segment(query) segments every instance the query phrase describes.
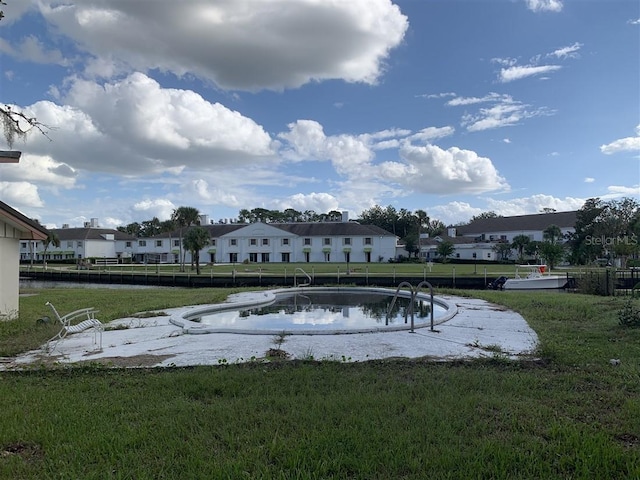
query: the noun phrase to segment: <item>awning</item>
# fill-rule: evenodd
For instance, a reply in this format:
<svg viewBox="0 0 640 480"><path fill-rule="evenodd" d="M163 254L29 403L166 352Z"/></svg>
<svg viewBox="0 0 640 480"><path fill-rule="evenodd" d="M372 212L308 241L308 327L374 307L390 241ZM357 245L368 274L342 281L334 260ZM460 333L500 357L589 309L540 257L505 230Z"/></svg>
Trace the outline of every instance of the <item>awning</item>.
<svg viewBox="0 0 640 480"><path fill-rule="evenodd" d="M368 253L372 251L372 247L364 247L363 251L365 252L369 252Z"/></svg>
<svg viewBox="0 0 640 480"><path fill-rule="evenodd" d="M306 253L310 253L311 251L311 247L303 247L303 252Z"/></svg>
<svg viewBox="0 0 640 480"><path fill-rule="evenodd" d="M216 253L216 249L214 248L210 248L207 252L207 253L214 254Z"/></svg>
<svg viewBox="0 0 640 480"><path fill-rule="evenodd" d="M344 253L349 253L351 252L351 248L349 247L344 247L343 250Z"/></svg>
<svg viewBox="0 0 640 480"><path fill-rule="evenodd" d="M331 252L332 248L331 250L331 247L325 247L321 250L325 253Z"/></svg>

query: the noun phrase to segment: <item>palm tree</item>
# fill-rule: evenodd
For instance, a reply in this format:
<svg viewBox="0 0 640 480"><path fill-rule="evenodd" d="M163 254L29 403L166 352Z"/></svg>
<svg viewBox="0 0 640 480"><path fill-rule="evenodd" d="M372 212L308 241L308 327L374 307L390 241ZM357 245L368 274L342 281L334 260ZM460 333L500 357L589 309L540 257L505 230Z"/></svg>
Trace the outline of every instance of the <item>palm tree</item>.
<svg viewBox="0 0 640 480"><path fill-rule="evenodd" d="M541 244L540 249L542 255L545 259L551 270L555 265L555 264L561 260L564 254L564 246L560 242L562 239L562 233L560 228L556 225L551 225L542 231L544 240Z"/></svg>
<svg viewBox="0 0 640 480"><path fill-rule="evenodd" d="M210 243L210 235L208 231L200 226L197 226L189 229L184 236L184 249L189 250L191 254L193 263L195 263L197 276L200 274L200 263L199 258L200 250Z"/></svg>
<svg viewBox="0 0 640 480"><path fill-rule="evenodd" d="M543 230L543 238L553 244L557 243L562 237L562 233L560 227L552 224Z"/></svg>
<svg viewBox="0 0 640 480"><path fill-rule="evenodd" d="M455 251L455 247L453 243L449 241L442 241L437 247L436 251L438 255L442 258L443 263L446 263L448 261L448 257L452 255Z"/></svg>
<svg viewBox="0 0 640 480"><path fill-rule="evenodd" d="M44 243L43 258L43 264L46 271L47 265L46 258L47 252L49 245L53 245L54 247L59 248L61 243L59 238L55 232L49 231Z"/></svg>
<svg viewBox="0 0 640 480"><path fill-rule="evenodd" d="M511 248L517 249L519 262L523 263L524 256L524 252L525 248L532 240L526 235L522 234L514 237L511 243Z"/></svg>
<svg viewBox="0 0 640 480"><path fill-rule="evenodd" d="M171 217L172 222L179 227L179 235L181 248L180 249L180 271L185 272L184 263L184 249L182 248L183 242L183 229L189 226L199 224L199 211L193 207L182 206L174 210Z"/></svg>

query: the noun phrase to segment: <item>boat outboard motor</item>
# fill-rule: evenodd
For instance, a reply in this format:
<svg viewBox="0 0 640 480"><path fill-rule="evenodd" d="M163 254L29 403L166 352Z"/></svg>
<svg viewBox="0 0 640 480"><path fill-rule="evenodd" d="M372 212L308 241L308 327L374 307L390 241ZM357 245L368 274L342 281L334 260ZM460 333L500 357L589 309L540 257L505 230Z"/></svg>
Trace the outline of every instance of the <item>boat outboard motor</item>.
<svg viewBox="0 0 640 480"><path fill-rule="evenodd" d="M507 276L500 276L500 277L493 281L488 284L486 288L496 290L500 289L503 289L503 287L507 280Z"/></svg>

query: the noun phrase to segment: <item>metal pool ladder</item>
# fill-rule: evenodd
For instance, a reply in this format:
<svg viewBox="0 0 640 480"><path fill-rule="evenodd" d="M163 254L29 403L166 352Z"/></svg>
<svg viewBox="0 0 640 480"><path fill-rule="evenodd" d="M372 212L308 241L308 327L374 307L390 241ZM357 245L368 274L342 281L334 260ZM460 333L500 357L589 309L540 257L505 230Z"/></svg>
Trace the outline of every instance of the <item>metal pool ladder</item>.
<svg viewBox="0 0 640 480"><path fill-rule="evenodd" d="M406 324L408 315L410 312L411 324L410 333L415 333L414 324L414 306L416 297L422 287L425 286L429 288L430 292L430 330L434 332L434 311L433 288L431 284L427 281L422 281L414 287L411 283L403 280L398 286L387 313L386 320L388 326L389 317L397 299L401 288L404 287L408 287L411 293L409 305L408 309L405 312L405 322Z"/></svg>
<svg viewBox="0 0 640 480"><path fill-rule="evenodd" d="M297 267L294 272L294 287L303 287L311 285L312 281L312 279L302 268L298 267ZM309 280L305 283L297 284L297 272L299 271Z"/></svg>

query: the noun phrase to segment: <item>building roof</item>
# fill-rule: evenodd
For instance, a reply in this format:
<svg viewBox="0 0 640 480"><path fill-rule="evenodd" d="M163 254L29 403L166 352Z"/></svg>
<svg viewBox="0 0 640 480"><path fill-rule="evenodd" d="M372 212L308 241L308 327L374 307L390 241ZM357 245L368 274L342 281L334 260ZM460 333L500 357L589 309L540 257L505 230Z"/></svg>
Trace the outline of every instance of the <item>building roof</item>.
<svg viewBox="0 0 640 480"><path fill-rule="evenodd" d="M201 227L208 231L212 238L218 238L224 235L247 226L249 224L221 224L211 224L201 225ZM177 229L170 232L166 232L150 237L140 237L141 239L148 238L156 239L165 238L180 238L180 230ZM182 232L183 236L186 233L189 227L185 227Z"/></svg>
<svg viewBox="0 0 640 480"><path fill-rule="evenodd" d="M269 225L286 231L301 237L322 236L391 236L395 237L395 235L377 226L352 222L295 222L293 223L271 223Z"/></svg>
<svg viewBox="0 0 640 480"><path fill-rule="evenodd" d="M457 233L461 235L478 235L483 233L498 232L537 231L542 231L551 225L555 225L561 228L575 228L577 211L569 211L567 212L558 212L505 217L485 218L477 219L470 223L470 224L456 227Z"/></svg>
<svg viewBox="0 0 640 480"><path fill-rule="evenodd" d="M420 241L421 246L436 246L440 244L445 241L447 241L455 245L470 244L476 244L478 243L474 238L461 236L452 237L443 234L435 237L421 238Z"/></svg>
<svg viewBox="0 0 640 480"><path fill-rule="evenodd" d="M85 227L80 228L71 228L51 229L55 233L60 241L75 240L105 240L104 235L113 234L115 240L130 241L135 241L137 238L127 233L112 229Z"/></svg>
<svg viewBox="0 0 640 480"><path fill-rule="evenodd" d="M365 225L354 222L293 222L291 223L266 223L264 225L282 230L288 233L302 237L323 236L396 236L391 233L381 228L374 225ZM245 223L243 224L214 224L202 225L209 233L212 238L218 238L238 230L256 224L254 223ZM176 230L170 233L162 233L152 238L165 238L170 237L177 238L180 232ZM184 229L183 234L187 231Z"/></svg>
<svg viewBox="0 0 640 480"><path fill-rule="evenodd" d="M0 219L23 232L21 239L28 240L43 240L47 238L49 231L37 222L27 217L3 202L0 201Z"/></svg>

